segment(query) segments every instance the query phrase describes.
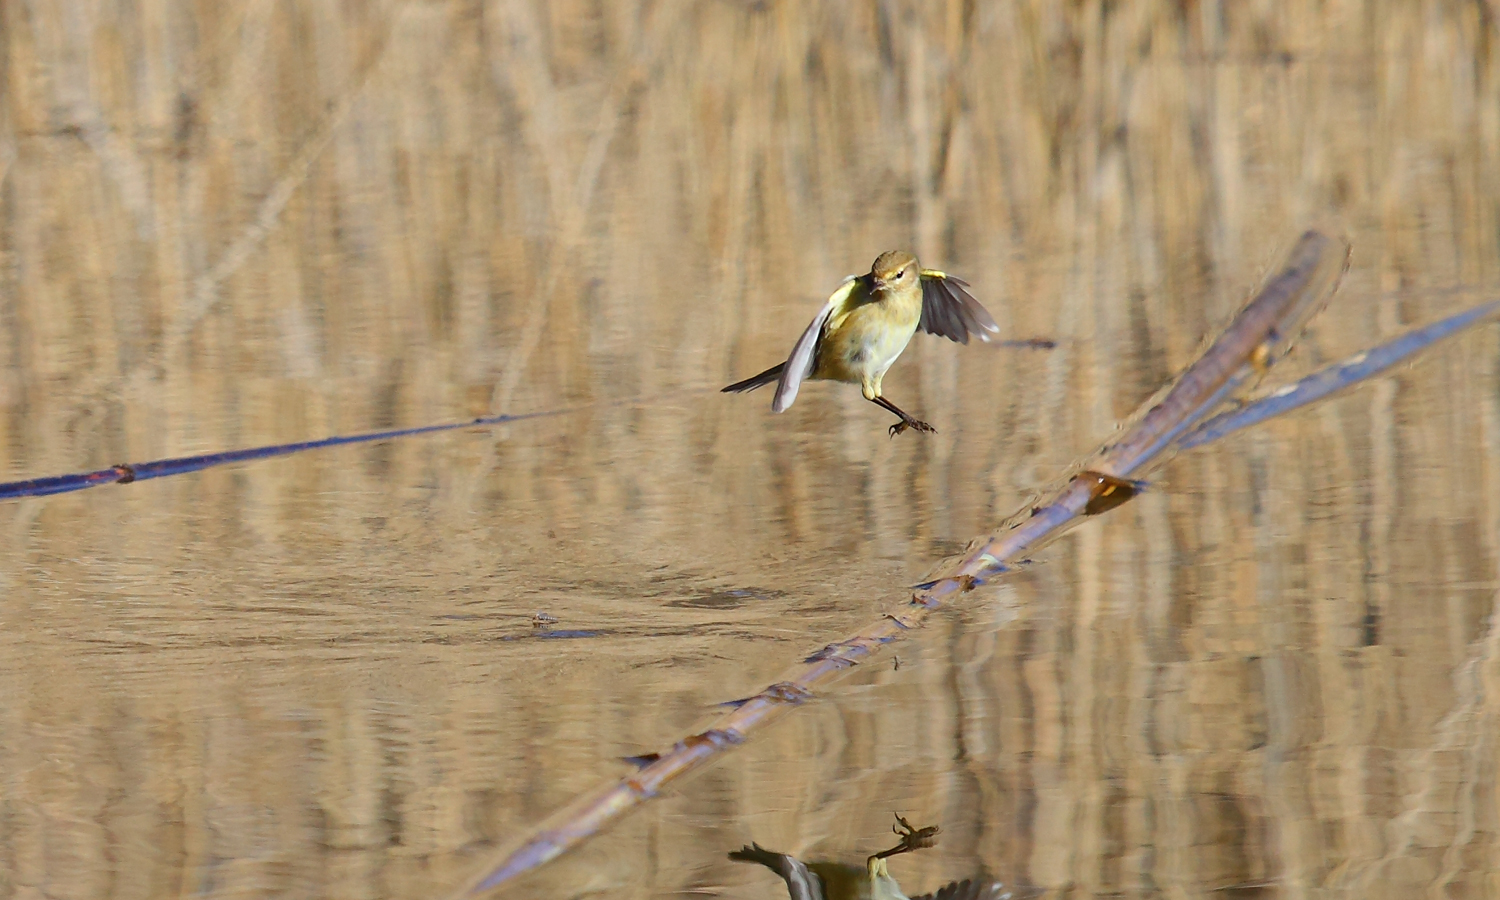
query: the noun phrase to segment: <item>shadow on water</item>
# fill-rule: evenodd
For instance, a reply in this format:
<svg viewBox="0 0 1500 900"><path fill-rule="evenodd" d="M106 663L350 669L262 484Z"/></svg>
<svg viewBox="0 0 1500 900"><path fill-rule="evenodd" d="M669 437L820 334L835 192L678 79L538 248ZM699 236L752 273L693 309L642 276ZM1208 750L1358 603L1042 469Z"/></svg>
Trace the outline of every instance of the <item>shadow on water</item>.
<svg viewBox="0 0 1500 900"><path fill-rule="evenodd" d="M527 410L577 409L570 416L294 455L129 485L4 503L0 547L0 886L18 894L417 897L461 883L498 843L773 680L787 664L858 627L975 534L986 533L1191 358L1304 224L1326 214L1345 222L1354 253L1340 296L1284 366L1289 380L1456 309L1452 285L1499 285L1500 132L1491 21L1394 5L914 4L494 3L240 4L0 8L0 459L3 481ZM884 659L517 890L527 896L777 896L782 887L725 852L758 842L804 859L860 857L898 809L943 828L938 846L896 858L900 883L925 890L983 872L1053 897L1484 894L1497 861L1495 594L1500 427L1493 330L1480 329L1369 387L1178 459L1145 494L1038 553L1034 565L974 592ZM1055 336L1047 354L916 338L885 386L939 432L887 440L885 419L849 387L810 383L788 413L772 417L763 398L695 395L781 358L839 279L895 246L966 279L1008 337Z"/></svg>

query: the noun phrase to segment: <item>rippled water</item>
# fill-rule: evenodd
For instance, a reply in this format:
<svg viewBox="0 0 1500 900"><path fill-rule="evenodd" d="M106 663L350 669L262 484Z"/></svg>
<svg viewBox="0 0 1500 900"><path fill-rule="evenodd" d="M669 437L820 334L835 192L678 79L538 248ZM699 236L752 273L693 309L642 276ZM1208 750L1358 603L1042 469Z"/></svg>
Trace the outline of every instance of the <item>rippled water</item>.
<svg viewBox="0 0 1500 900"><path fill-rule="evenodd" d="M316 453L0 506L0 896L433 897L462 884L509 837L776 676L784 667L878 615L937 562L1015 510L1185 363L1305 225L1335 221L1355 247L1343 289L1278 376L1284 379L1484 297L1500 284L1500 102L1492 9L1348 2L1312 11L1264 4L556 2L294 4L5 5L0 19L0 478L17 479L162 457L503 412L573 409L556 418ZM944 829L937 848L891 862L909 893L981 872L1050 896L1499 897L1500 634L1492 621L1500 531L1500 393L1494 327L1480 329L1375 385L1178 459L1140 499L1085 526L678 789L511 892L516 896L783 896L772 874L725 858L745 842L855 862L888 844L892 811ZM939 430L887 440L888 417L848 387L814 384L780 417L765 396L715 391L780 359L838 279L894 246L968 279L1009 336L1055 338L1055 351L1000 349L918 337L886 381L887 395Z"/></svg>

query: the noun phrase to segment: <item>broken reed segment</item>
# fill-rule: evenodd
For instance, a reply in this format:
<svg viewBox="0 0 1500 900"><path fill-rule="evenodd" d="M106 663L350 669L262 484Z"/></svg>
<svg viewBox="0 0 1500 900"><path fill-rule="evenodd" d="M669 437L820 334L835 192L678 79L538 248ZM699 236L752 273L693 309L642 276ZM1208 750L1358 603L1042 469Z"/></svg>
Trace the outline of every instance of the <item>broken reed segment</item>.
<svg viewBox="0 0 1500 900"><path fill-rule="evenodd" d="M1121 436L1081 462L1045 502L1017 513L1010 528L975 543L973 550L945 572L915 591L899 615L886 614L849 638L827 644L785 673L776 683L718 716L707 729L678 742L666 753L635 758L645 764L631 775L582 797L520 837L453 897L469 897L492 890L572 849L677 780L831 684L843 672L918 625L949 596L970 590L987 576L1005 572L1024 553L1061 534L1091 512L1104 512L1135 496L1140 486L1132 479L1170 458L1178 438L1256 381L1283 356L1305 323L1328 302L1347 264L1348 243L1311 230L1296 243L1285 265L1179 377L1124 424Z"/></svg>
<svg viewBox="0 0 1500 900"><path fill-rule="evenodd" d="M1102 448L1085 467L1121 478L1138 478L1169 461L1176 451L1173 445L1183 434L1228 401L1254 387L1274 363L1284 357L1309 320L1325 307L1347 268L1349 256L1348 242L1313 231L1305 232L1290 252L1285 268L1269 280L1211 345L1171 384L1161 402L1148 406L1139 420L1122 426L1126 435Z"/></svg>
<svg viewBox="0 0 1500 900"><path fill-rule="evenodd" d="M1431 324L1412 329L1380 346L1319 370L1294 383L1220 414L1200 424L1178 441L1177 449L1186 450L1217 440L1239 430L1322 400L1381 373L1442 340L1460 333L1478 322L1500 315L1500 299L1476 306Z"/></svg>
<svg viewBox="0 0 1500 900"><path fill-rule="evenodd" d="M464 422L386 430L307 441L134 463L118 464L102 470L54 476L0 484L0 500L65 493L106 484L125 484L193 472L228 464L283 456L305 451L353 444L388 441L399 438L468 428L501 425L528 419L565 414L576 410L564 409L536 413L483 417Z"/></svg>
<svg viewBox="0 0 1500 900"><path fill-rule="evenodd" d="M500 426L529 420L561 417L589 410L641 407L661 403L667 398L705 393L705 389L683 389L645 399L597 402L526 413L488 415L463 421L359 433L305 441L115 465L105 469L0 483L0 501L70 492L107 484L122 484L190 473L229 464L272 458L308 451L355 444L384 442L401 438L467 429Z"/></svg>

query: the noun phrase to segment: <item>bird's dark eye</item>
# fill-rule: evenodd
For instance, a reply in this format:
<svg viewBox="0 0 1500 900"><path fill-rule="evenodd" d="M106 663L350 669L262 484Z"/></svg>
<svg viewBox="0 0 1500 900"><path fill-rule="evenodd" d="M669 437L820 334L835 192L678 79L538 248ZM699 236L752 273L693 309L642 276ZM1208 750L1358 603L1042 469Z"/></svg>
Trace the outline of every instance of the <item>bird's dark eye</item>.
<svg viewBox="0 0 1500 900"><path fill-rule="evenodd" d="M902 278L904 275L905 269L903 268L896 273L895 277L898 279Z"/></svg>

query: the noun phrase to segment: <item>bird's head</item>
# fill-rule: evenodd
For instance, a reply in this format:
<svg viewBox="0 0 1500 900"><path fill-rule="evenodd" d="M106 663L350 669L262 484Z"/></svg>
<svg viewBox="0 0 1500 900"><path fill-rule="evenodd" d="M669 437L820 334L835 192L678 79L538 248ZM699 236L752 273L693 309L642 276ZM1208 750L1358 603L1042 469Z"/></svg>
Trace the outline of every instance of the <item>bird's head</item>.
<svg viewBox="0 0 1500 900"><path fill-rule="evenodd" d="M871 276L875 289L885 291L902 288L916 283L920 276L920 271L917 258L908 251L887 251L876 258L871 269Z"/></svg>

